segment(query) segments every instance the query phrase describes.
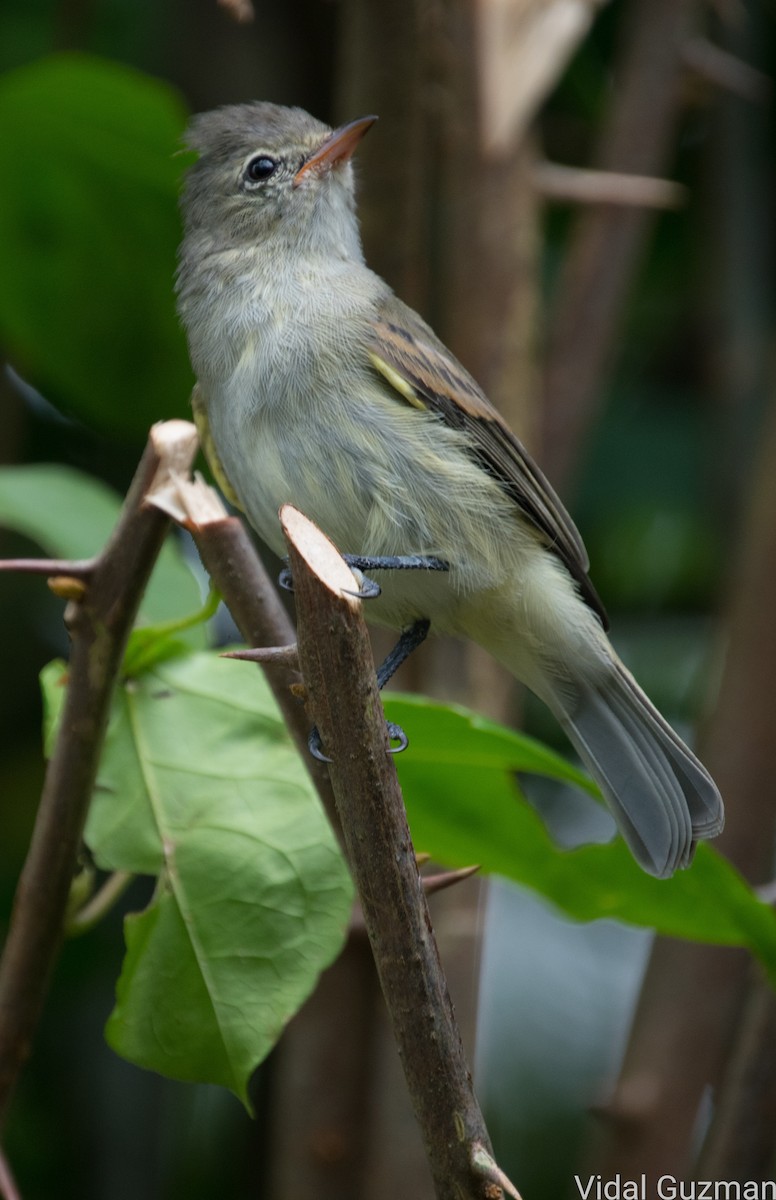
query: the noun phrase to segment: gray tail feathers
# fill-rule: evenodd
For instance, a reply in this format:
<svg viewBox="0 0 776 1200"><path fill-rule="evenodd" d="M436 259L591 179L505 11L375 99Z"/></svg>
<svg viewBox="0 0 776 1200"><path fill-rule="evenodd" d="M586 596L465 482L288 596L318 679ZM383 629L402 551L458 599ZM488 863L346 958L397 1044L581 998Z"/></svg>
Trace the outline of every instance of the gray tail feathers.
<svg viewBox="0 0 776 1200"><path fill-rule="evenodd" d="M579 755L599 785L622 834L639 864L648 872L662 878L691 863L696 841L718 835L724 824L723 801L710 775L657 711L622 664L614 658L595 680L575 680L564 692L556 691L552 705Z"/></svg>

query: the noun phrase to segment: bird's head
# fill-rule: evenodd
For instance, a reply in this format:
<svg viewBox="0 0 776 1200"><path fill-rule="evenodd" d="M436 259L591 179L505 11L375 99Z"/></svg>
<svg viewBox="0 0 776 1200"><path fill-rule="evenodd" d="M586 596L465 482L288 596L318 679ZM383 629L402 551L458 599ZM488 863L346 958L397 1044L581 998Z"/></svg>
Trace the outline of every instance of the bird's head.
<svg viewBox="0 0 776 1200"><path fill-rule="evenodd" d="M361 139L377 118L371 116L356 120L333 130L301 109L258 102L221 108L195 117L187 130L186 144L200 156L187 175L182 202L186 234L204 235L223 247L257 246L270 240L287 253L299 248L304 252L335 249L347 256L354 247L361 254L355 215L353 174L350 159Z"/></svg>

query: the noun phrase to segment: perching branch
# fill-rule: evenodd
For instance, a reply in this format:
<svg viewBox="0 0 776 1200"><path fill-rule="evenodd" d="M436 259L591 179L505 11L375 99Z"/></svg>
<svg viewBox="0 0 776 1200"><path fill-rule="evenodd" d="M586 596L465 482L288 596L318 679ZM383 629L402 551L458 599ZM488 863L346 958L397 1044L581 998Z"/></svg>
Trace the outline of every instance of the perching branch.
<svg viewBox="0 0 776 1200"><path fill-rule="evenodd" d="M49 762L31 844L16 893L7 941L0 964L0 1124L4 1118L20 1069L28 1055L62 937L68 898L97 768L112 695L127 640L149 576L169 528L168 518L144 502L151 483L177 470L188 471L197 446L187 422L170 422L154 427L110 541L94 563L81 598L69 602L65 617L72 645L67 694L56 744ZM57 562L52 569L59 576L62 564Z"/></svg>
<svg viewBox="0 0 776 1200"><path fill-rule="evenodd" d="M474 1093L428 913L385 726L361 602L347 592L354 588L354 577L331 543L298 511L287 505L281 511L281 522L288 545L297 605L299 658L305 682L310 716L318 727L325 751L332 759L329 769L350 865L358 889L367 930L416 1115L419 1120L438 1196L474 1200L496 1200L505 1193L517 1196L493 1162L484 1121Z"/></svg>
<svg viewBox="0 0 776 1200"><path fill-rule="evenodd" d="M328 1084L325 1102L309 1097L305 1109L305 1134L311 1138L322 1121L346 1130L345 1138L353 1153L338 1164L322 1164L313 1153L299 1155L296 1143L285 1152L276 1148L275 1171L293 1170L294 1181L289 1190L299 1186L320 1196L358 1196L367 1169L364 1150L369 1122L369 1073L363 1063L370 1047L379 1000L371 957L361 937L350 937L343 954L327 973L303 1012L287 1032L280 1051L324 1061ZM310 722L297 696L301 680L294 629L241 521L228 517L216 493L200 480L177 482L174 490L150 497L190 530L205 566L247 642L259 650L236 653L269 667L267 676L327 812L339 839L343 841L327 768L308 753L306 745ZM471 869L429 878L424 884L428 894L453 884L471 873ZM363 934L363 917L357 906L350 931ZM311 1045L298 1030L311 1021L316 1031ZM345 1047L338 1032L344 1020L353 1035Z"/></svg>

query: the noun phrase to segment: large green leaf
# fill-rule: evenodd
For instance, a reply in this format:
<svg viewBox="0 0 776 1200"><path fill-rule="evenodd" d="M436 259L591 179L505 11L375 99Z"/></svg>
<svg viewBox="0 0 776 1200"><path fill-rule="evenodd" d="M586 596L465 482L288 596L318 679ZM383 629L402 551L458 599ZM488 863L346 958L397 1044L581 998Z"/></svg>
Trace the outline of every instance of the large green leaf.
<svg viewBox="0 0 776 1200"><path fill-rule="evenodd" d="M119 64L79 55L61 54L11 72L0 80L0 341L16 366L45 392L87 422L118 433L142 436L152 421L186 413L190 380L185 345L174 311L173 280L179 228L176 201L181 164L175 156L186 115L181 99L169 86Z"/></svg>
<svg viewBox="0 0 776 1200"><path fill-rule="evenodd" d="M72 559L88 558L100 551L108 539L117 521L121 505L121 498L104 484L71 468L45 464L0 468L0 526L12 529L33 540L50 556ZM180 617L196 609L200 602L199 586L174 540L169 538L161 551L141 606L141 618L158 622ZM186 639L190 644L201 645L204 639L202 629L187 630Z"/></svg>
<svg viewBox="0 0 776 1200"><path fill-rule="evenodd" d="M748 946L776 980L776 914L756 896L730 864L707 845L699 846L693 866L668 880L657 880L641 871L620 838L607 845L590 845L572 850L558 848L535 810L525 801L514 779L515 772L536 773L569 782L578 782L594 793L594 785L558 756L531 739L458 708L450 708L410 696L385 698L389 718L402 725L410 738L410 748L397 762L416 848L453 867L479 862L485 871L497 873L539 892L574 920L609 917L655 929L662 933L704 942Z"/></svg>
<svg viewBox="0 0 776 1200"><path fill-rule="evenodd" d="M131 1061L175 1078L223 1084L247 1102L247 1080L343 945L353 899L350 879L322 809L259 671L203 653L165 662L118 689L85 836L99 867L159 875L156 893L148 910L126 921L127 953L117 991L117 1003L106 1030L110 1045ZM48 707L56 708L61 697L64 665L51 663L42 682Z"/></svg>

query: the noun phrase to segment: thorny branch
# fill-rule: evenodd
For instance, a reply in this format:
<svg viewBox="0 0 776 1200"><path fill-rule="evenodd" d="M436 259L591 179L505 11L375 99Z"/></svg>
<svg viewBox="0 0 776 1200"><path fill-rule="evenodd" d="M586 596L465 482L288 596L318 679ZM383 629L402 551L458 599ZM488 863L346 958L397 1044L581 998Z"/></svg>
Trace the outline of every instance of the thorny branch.
<svg viewBox="0 0 776 1200"><path fill-rule="evenodd" d="M331 543L301 513L287 505L280 512L288 547L297 603L299 657L307 692L310 716L319 729L325 751L332 759L329 769L349 862L358 890L366 927L416 1115L421 1128L438 1196L474 1200L496 1200L505 1194L518 1195L493 1162L487 1132L473 1089L422 889L383 716L361 604L352 594L354 577Z"/></svg>
<svg viewBox="0 0 776 1200"><path fill-rule="evenodd" d="M93 564L80 598L69 602L66 617L72 645L68 687L60 729L48 767L29 851L18 885L6 944L0 962L0 1124L4 1119L19 1072L28 1055L61 942L68 897L80 847L82 830L92 792L113 690L127 640L149 576L170 525L164 514L146 505L145 498L150 485L173 469L188 470L197 446L187 422L170 422L154 427L110 541ZM61 574L62 563L53 563L53 574Z"/></svg>

